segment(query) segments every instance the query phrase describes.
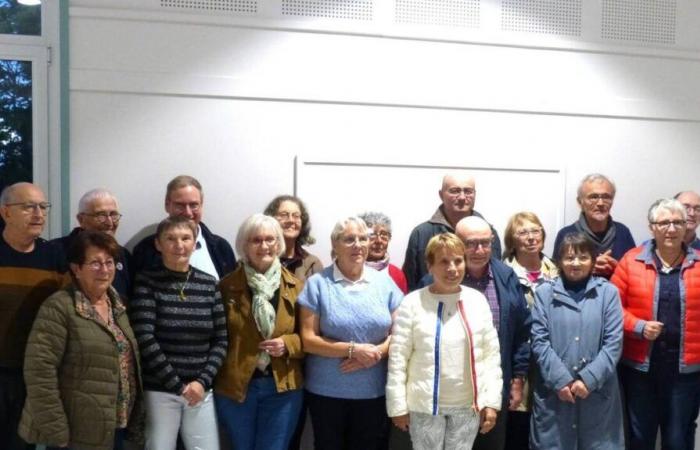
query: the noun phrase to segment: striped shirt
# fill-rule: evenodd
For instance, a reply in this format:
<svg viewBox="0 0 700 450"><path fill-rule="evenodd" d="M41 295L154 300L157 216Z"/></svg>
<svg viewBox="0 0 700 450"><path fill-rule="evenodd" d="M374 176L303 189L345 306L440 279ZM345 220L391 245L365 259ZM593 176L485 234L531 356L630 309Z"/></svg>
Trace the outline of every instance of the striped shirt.
<svg viewBox="0 0 700 450"><path fill-rule="evenodd" d="M215 278L191 266L191 274L176 272L163 268L158 270L142 272L136 275L133 299L130 303L130 319L140 347L142 361L144 389L162 391L180 394L188 382L199 381L205 390L209 390L226 354L227 346L227 328L223 305Z"/></svg>

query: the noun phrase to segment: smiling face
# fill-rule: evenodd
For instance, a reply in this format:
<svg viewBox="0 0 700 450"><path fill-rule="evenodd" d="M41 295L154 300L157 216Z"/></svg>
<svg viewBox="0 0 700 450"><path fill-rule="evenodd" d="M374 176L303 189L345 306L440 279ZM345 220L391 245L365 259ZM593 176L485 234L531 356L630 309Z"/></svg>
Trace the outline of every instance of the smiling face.
<svg viewBox="0 0 700 450"><path fill-rule="evenodd" d="M297 203L289 200L286 200L281 202L278 209L275 214L275 217L282 228L285 241L288 247L293 247L300 234L302 227L301 209Z"/></svg>
<svg viewBox="0 0 700 450"><path fill-rule="evenodd" d="M165 203L165 209L170 217L185 217L199 224L202 218L203 208L203 201L201 193L195 186L189 185L173 190L169 195Z"/></svg>
<svg viewBox="0 0 700 450"><path fill-rule="evenodd" d="M0 207L0 212L5 223L6 228L15 235L25 239L34 239L39 237L43 231L48 212L48 210L42 211L38 205L46 204L46 199L42 191L37 187L29 183L23 183L14 188L8 205Z"/></svg>
<svg viewBox="0 0 700 450"><path fill-rule="evenodd" d="M513 235L515 246L516 257L521 255L538 254L543 250L544 242L542 228L534 222L527 220L523 220L518 226L514 227Z"/></svg>
<svg viewBox="0 0 700 450"><path fill-rule="evenodd" d="M677 199L685 207L687 216L686 220L687 222L686 231L695 232L700 220L700 195L694 192L688 191L680 194Z"/></svg>
<svg viewBox="0 0 700 450"><path fill-rule="evenodd" d="M656 215L655 223L650 224L649 226L654 238L656 246L659 250L672 250L676 251L680 250L685 232L685 225L683 216L680 212L663 209L659 209Z"/></svg>
<svg viewBox="0 0 700 450"><path fill-rule="evenodd" d="M339 237L332 244L338 265L342 269L346 267L356 267L364 265L368 255L369 239L368 234L354 222L349 222Z"/></svg>
<svg viewBox="0 0 700 450"><path fill-rule="evenodd" d="M591 226L606 226L610 216L610 212L614 198L614 190L612 185L604 180L594 180L583 184L581 191L581 197L577 199L583 213L590 227Z"/></svg>
<svg viewBox="0 0 700 450"><path fill-rule="evenodd" d="M262 225L250 234L246 243L246 254L249 265L260 273L265 273L270 267L279 254L280 245L275 230L268 226Z"/></svg>
<svg viewBox="0 0 700 450"><path fill-rule="evenodd" d="M188 226L177 226L163 230L157 237L155 241L157 250L161 252L163 263L168 269L176 271L186 271L189 267L189 262L191 255L195 248L196 240L192 231Z"/></svg>
<svg viewBox="0 0 700 450"><path fill-rule="evenodd" d="M81 227L86 230L101 231L114 236L119 225L119 220L113 220L119 213L117 204L114 198L108 197L101 197L93 200L85 212L78 214L78 221Z"/></svg>
<svg viewBox="0 0 700 450"><path fill-rule="evenodd" d="M575 250L573 247L570 247L564 251L560 263L562 271L562 276L567 280L571 282L575 282L583 280L590 276L593 269L594 259L590 253L583 252Z"/></svg>
<svg viewBox="0 0 700 450"><path fill-rule="evenodd" d="M457 252L445 247L440 249L435 253L432 264L428 263L428 269L433 278L433 285L431 289L434 293L442 294L456 292L460 290L460 284L464 277L466 266L464 254Z"/></svg>
<svg viewBox="0 0 700 450"><path fill-rule="evenodd" d="M71 264L71 269L82 291L92 300L96 300L103 296L114 280L115 272L115 261L105 250L95 246L89 246L85 252L85 259L83 264Z"/></svg>

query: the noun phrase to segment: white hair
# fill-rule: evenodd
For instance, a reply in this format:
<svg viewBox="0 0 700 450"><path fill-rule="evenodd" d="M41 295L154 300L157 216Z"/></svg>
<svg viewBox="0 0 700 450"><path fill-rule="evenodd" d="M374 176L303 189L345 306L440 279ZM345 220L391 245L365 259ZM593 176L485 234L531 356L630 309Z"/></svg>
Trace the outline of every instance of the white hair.
<svg viewBox="0 0 700 450"><path fill-rule="evenodd" d="M657 200L653 203L649 209L647 218L649 223L653 223L656 222L661 211L667 211L673 213L677 213L682 216L683 220L687 220L687 213L685 208L682 203L675 199L669 199L663 198Z"/></svg>
<svg viewBox="0 0 700 450"><path fill-rule="evenodd" d="M97 188L91 190L87 192L80 198L78 208L78 213L87 213L89 209L93 202L99 199L110 199L114 201L118 205L117 199L111 192L106 189L102 188Z"/></svg>
<svg viewBox="0 0 700 450"><path fill-rule="evenodd" d="M612 190L612 196L614 199L616 192L616 187L613 181L606 176L602 174L598 173L592 173L585 176L581 181L578 187L577 194L577 199L583 199L583 189L584 185L588 183L599 182L606 182L611 186Z"/></svg>
<svg viewBox="0 0 700 450"><path fill-rule="evenodd" d="M237 254L241 260L247 263L249 262L248 256L246 252L246 246L251 235L264 228L271 229L275 235L278 247L277 257L285 253L286 247L283 232L279 223L275 218L260 213L256 213L245 219L239 228L236 238L235 245Z"/></svg>
<svg viewBox="0 0 700 450"><path fill-rule="evenodd" d="M349 224L354 223L359 228L361 232L367 234L368 232L368 228L365 222L359 217L355 216L352 216L339 220L334 226L331 233L331 242L334 243L338 241L345 230Z"/></svg>

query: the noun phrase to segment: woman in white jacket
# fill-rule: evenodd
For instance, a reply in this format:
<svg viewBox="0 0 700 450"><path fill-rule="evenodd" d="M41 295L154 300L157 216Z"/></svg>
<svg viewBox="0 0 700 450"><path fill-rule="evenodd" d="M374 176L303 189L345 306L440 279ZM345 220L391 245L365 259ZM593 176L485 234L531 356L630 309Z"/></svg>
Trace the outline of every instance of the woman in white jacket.
<svg viewBox="0 0 700 450"><path fill-rule="evenodd" d="M460 239L451 233L443 233L431 238L426 249L426 261L434 283L406 296L399 308L393 330L389 353L389 366L386 393L388 414L397 428L410 431L414 450L457 449L470 449L478 431L485 433L495 426L496 415L501 405L502 378L498 338L486 298L476 290L460 285L465 273L464 246Z"/></svg>

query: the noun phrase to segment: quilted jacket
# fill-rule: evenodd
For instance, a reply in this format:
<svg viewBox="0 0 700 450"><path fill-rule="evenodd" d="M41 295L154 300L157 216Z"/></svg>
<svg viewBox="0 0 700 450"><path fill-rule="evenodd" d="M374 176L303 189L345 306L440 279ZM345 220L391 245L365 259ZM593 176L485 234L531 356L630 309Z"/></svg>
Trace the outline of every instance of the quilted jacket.
<svg viewBox="0 0 700 450"><path fill-rule="evenodd" d="M642 371L648 371L652 346L652 342L643 338L642 333L646 321L655 320L658 307L658 277L653 255L654 241L650 240L628 252L620 261L610 281L617 286L620 294L624 316L624 334L622 363ZM700 334L696 331L700 329L700 256L693 248L688 248L681 270L681 342L679 368L680 373L700 372Z"/></svg>
<svg viewBox="0 0 700 450"><path fill-rule="evenodd" d="M19 429L20 436L28 442L56 446L69 442L69 448L91 450L112 449L116 424L116 404L119 380L119 366L118 355L113 335L101 324L80 314L76 309L75 300L81 293L71 287L53 294L43 304L34 323L27 346L24 368L27 396ZM140 367L137 342L129 323L125 309L114 289L110 288L109 293L113 308L114 319L131 344L140 385ZM139 404L140 392L128 423L130 429L142 412Z"/></svg>
<svg viewBox="0 0 700 450"><path fill-rule="evenodd" d="M440 371L440 331L444 304L431 295L425 295L429 288L425 287L406 296L400 306L393 329L389 352L389 367L386 390L387 413L391 417L405 415L410 411L436 415L440 412L438 406ZM486 407L501 410L502 375L498 336L492 322L492 315L485 297L474 289L463 287L458 305L470 344L471 380L473 404L468 406L478 410Z"/></svg>

